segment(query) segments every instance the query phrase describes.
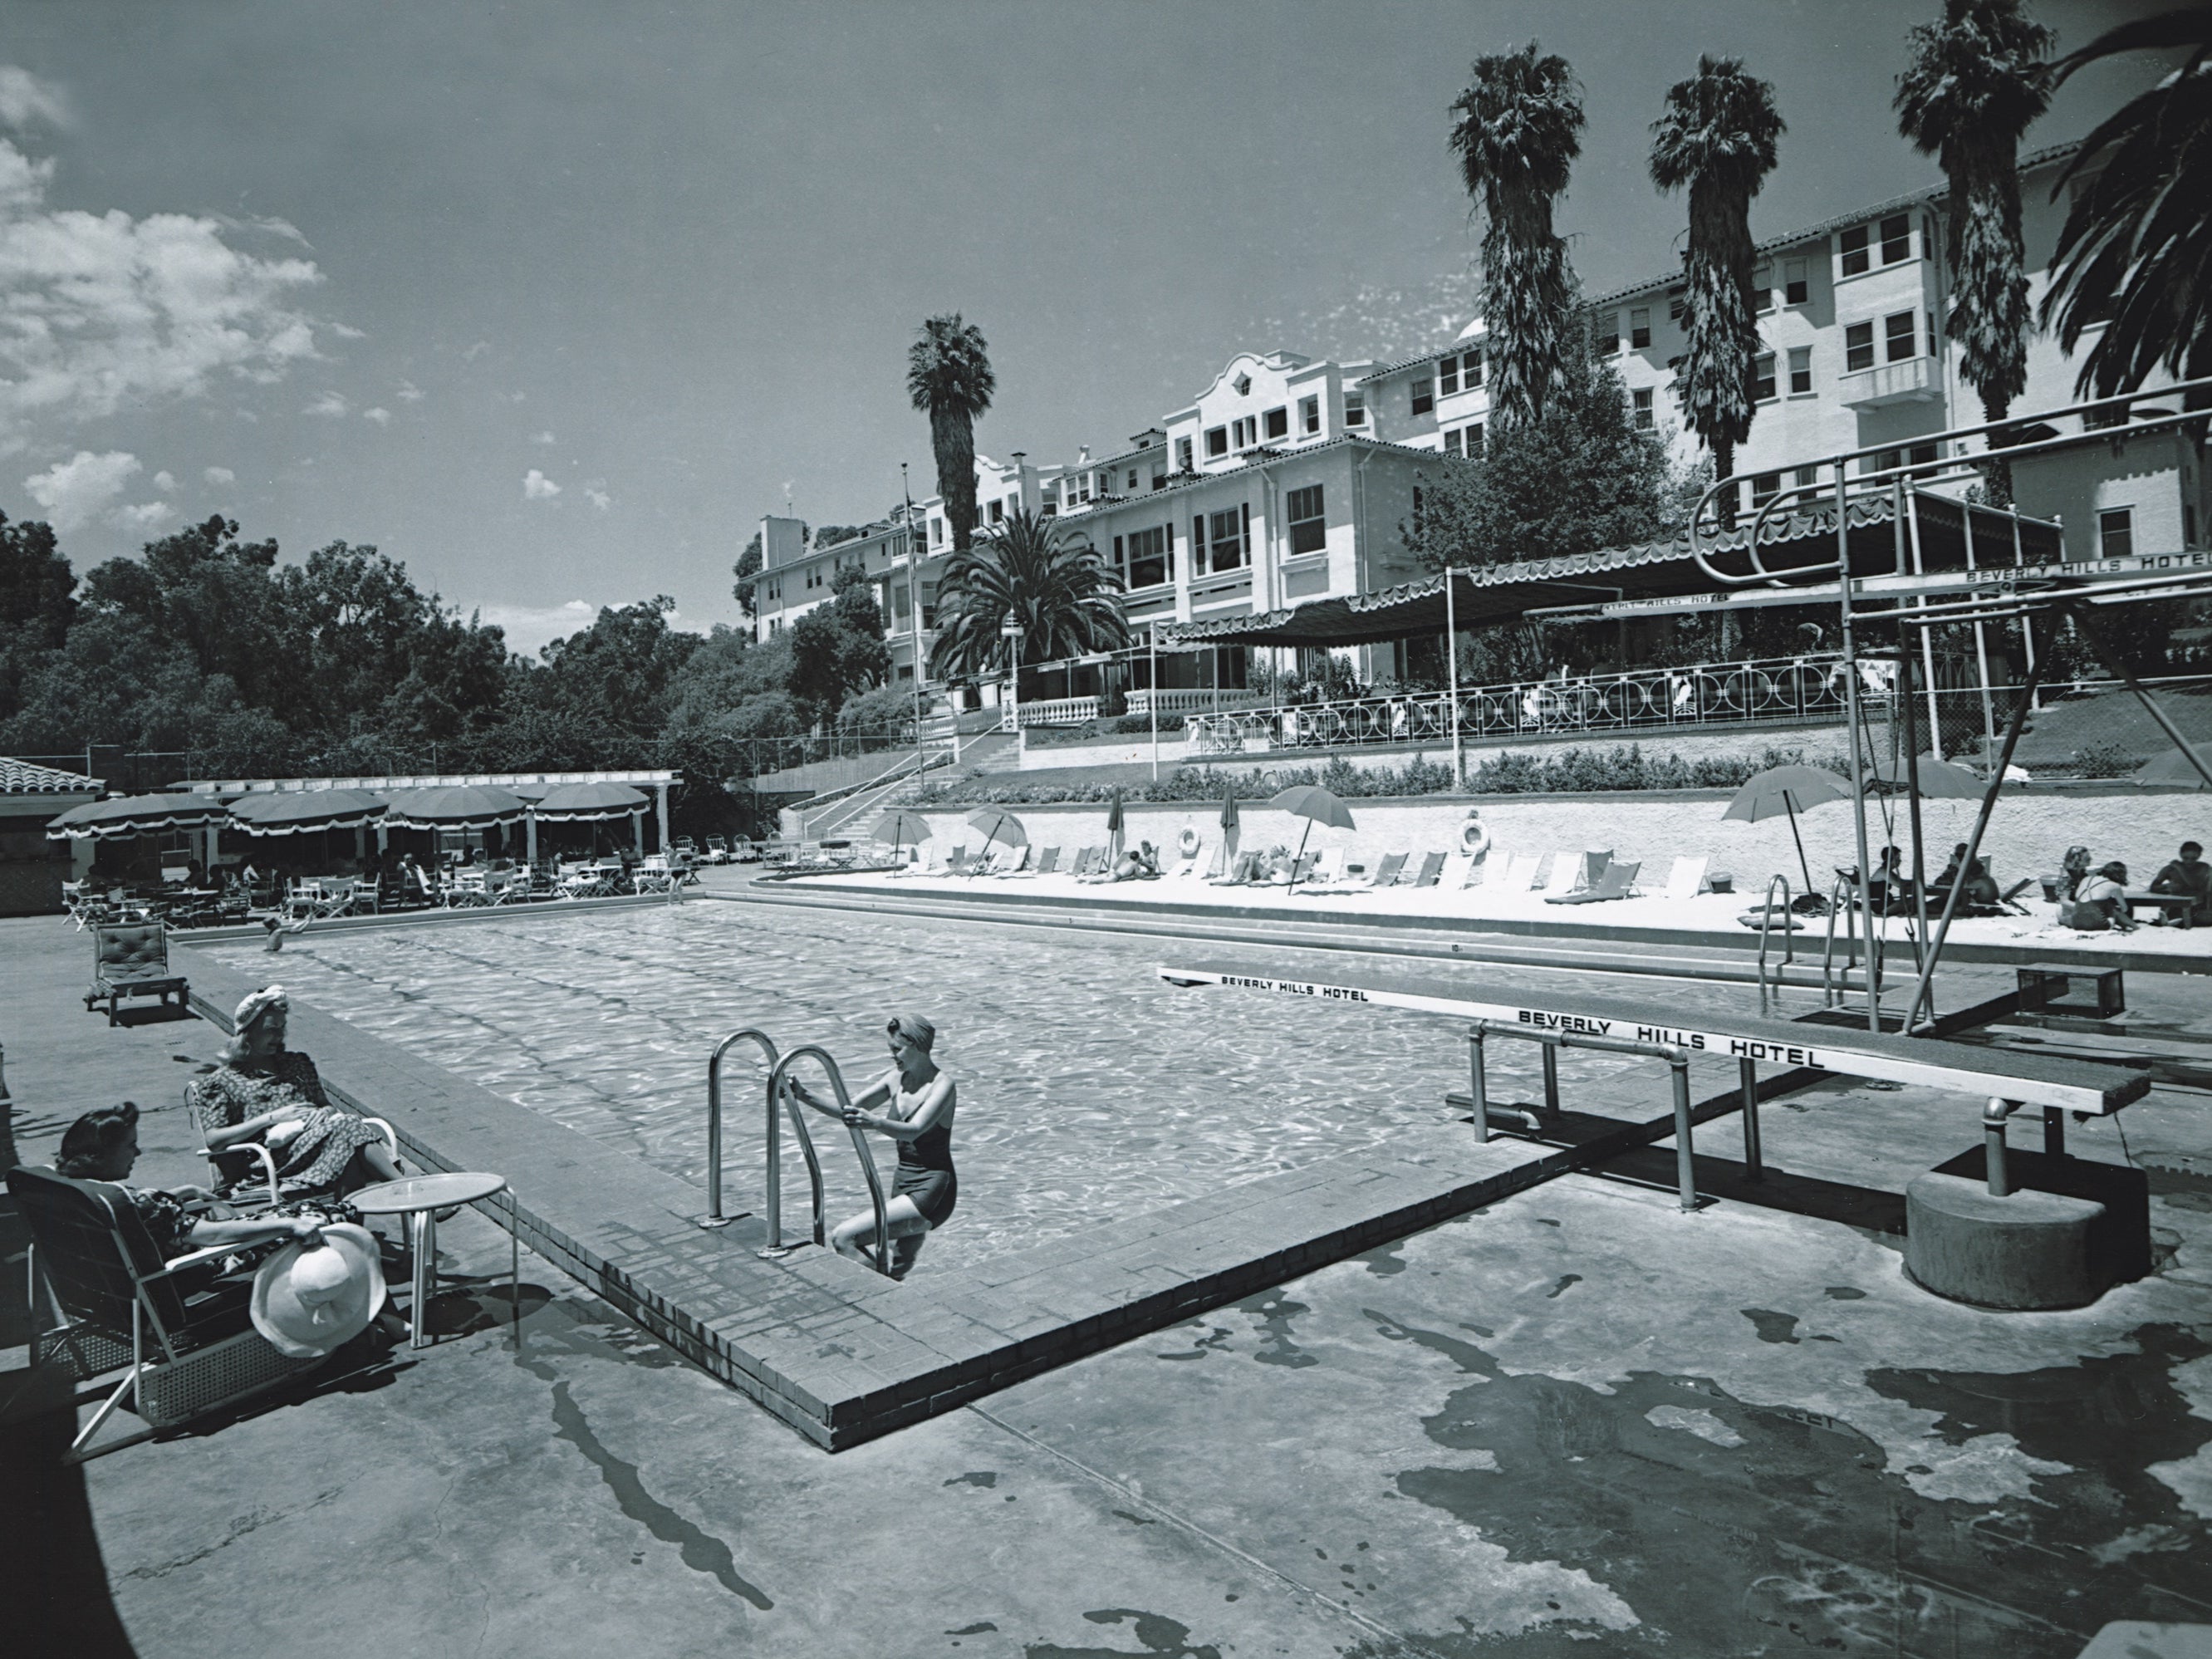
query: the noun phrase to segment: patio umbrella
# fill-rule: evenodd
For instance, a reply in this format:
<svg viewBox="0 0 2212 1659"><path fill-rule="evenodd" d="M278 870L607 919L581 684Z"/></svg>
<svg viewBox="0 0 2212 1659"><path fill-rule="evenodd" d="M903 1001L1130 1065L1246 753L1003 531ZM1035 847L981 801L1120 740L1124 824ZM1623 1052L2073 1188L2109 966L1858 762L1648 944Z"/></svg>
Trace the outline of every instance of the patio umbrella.
<svg viewBox="0 0 2212 1659"><path fill-rule="evenodd" d="M923 815L902 809L894 809L884 813L873 828L871 834L876 841L890 841L893 843L895 858L908 840L918 842L928 838L930 832L928 822Z"/></svg>
<svg viewBox="0 0 2212 1659"><path fill-rule="evenodd" d="M1297 786L1277 793L1267 804L1270 808L1284 811L1308 820L1291 871L1291 884L1294 888L1299 863L1303 860L1306 842L1315 822L1348 830L1355 827L1353 817L1341 799L1330 791L1319 786Z"/></svg>
<svg viewBox="0 0 2212 1659"><path fill-rule="evenodd" d="M650 798L642 792L625 785L603 781L560 784L549 788L534 806L535 816L542 822L587 822L625 817L650 805Z"/></svg>
<svg viewBox="0 0 2212 1659"><path fill-rule="evenodd" d="M1796 764L1770 769L1754 775L1742 786L1723 813L1723 819L1756 823L1782 811L1788 815L1808 893L1814 890L1796 818L1796 811L1827 802L1850 798L1850 789L1845 780L1822 768Z"/></svg>
<svg viewBox="0 0 2212 1659"><path fill-rule="evenodd" d="M987 835L982 857L987 858L993 840L1003 839L1011 846L1025 846L1029 843L1026 830L1018 817L1001 808L986 807L971 811L967 820L970 826L986 830Z"/></svg>
<svg viewBox="0 0 2212 1659"><path fill-rule="evenodd" d="M2205 787L2204 780L2187 755L2177 747L2148 762L2132 775L2135 781L2145 783L2166 783L2185 784L2201 788Z"/></svg>
<svg viewBox="0 0 2212 1659"><path fill-rule="evenodd" d="M46 828L49 839L122 838L167 829L202 829L222 822L227 815L222 803L211 794L186 792L170 792L119 797L86 804L56 817Z"/></svg>
<svg viewBox="0 0 2212 1659"><path fill-rule="evenodd" d="M502 788L478 785L431 787L396 792L390 798L386 823L394 827L430 830L478 830L510 824L522 818L530 809L520 798Z"/></svg>
<svg viewBox="0 0 2212 1659"><path fill-rule="evenodd" d="M1123 793L1121 786L1116 785L1113 790L1105 827L1112 846L1114 857L1118 860L1121 848L1124 831Z"/></svg>
<svg viewBox="0 0 2212 1659"><path fill-rule="evenodd" d="M1240 829L1238 801L1232 785L1224 787L1224 796L1218 821L1224 835L1223 869L1225 873L1232 873Z"/></svg>
<svg viewBox="0 0 2212 1659"><path fill-rule="evenodd" d="M387 797L365 790L343 788L253 794L234 800L228 808L231 824L252 835L268 836L359 828L375 823L387 811Z"/></svg>
<svg viewBox="0 0 2212 1659"><path fill-rule="evenodd" d="M1917 758L1917 773L1919 793L1923 799L1981 799L1986 789L1986 783L1962 767L1924 753ZM1875 763L1869 778L1869 785L1903 792L1908 786L1908 775L1904 763L1883 757Z"/></svg>

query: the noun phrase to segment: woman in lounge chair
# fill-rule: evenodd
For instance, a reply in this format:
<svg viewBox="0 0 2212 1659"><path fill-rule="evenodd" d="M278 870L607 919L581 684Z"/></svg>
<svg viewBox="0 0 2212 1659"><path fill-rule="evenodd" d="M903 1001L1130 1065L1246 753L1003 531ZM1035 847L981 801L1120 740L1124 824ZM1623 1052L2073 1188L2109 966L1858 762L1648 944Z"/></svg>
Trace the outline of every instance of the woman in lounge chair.
<svg viewBox="0 0 2212 1659"><path fill-rule="evenodd" d="M889 1019L886 1036L894 1066L852 1102L843 1113L845 1122L889 1137L899 1144L899 1163L895 1194L887 1200L885 1219L890 1238L892 1277L904 1278L928 1234L950 1218L957 1204L957 1180L950 1147L957 1095L955 1082L932 1058L936 1033L934 1024L919 1013L903 1012ZM860 1260L863 1247L876 1243L876 1219L872 1207L837 1224L829 1241L841 1255ZM793 1079L787 1081L801 1102L825 1112L837 1109Z"/></svg>
<svg viewBox="0 0 2212 1659"><path fill-rule="evenodd" d="M251 1141L268 1145L277 1163L279 1181L298 1186L350 1191L370 1182L397 1179L402 1173L375 1127L363 1118L330 1103L310 1058L284 1048L289 1000L281 987L271 985L247 994L234 1010L234 1036L214 1070L187 1085L186 1095L210 1153L218 1155Z"/></svg>

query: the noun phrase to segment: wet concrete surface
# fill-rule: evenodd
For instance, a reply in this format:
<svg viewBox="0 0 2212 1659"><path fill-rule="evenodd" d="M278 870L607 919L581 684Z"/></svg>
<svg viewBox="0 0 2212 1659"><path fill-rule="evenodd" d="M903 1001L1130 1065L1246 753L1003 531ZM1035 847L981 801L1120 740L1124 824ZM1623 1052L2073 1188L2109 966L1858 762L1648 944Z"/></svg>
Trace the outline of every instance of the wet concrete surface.
<svg viewBox="0 0 2212 1659"><path fill-rule="evenodd" d="M1024 1383L971 1407L831 1458L660 1348L528 1255L519 1310L499 1285L443 1300L439 1346L417 1353L363 1341L312 1382L191 1431L64 1471L19 1373L0 1376L10 1609L66 1616L78 1652L96 1652L100 1585L139 1654L500 1654L1143 1655L2075 1655L2106 1620L2212 1620L2212 1109L2202 1096L2163 1091L2114 1121L2073 1127L2075 1151L2150 1169L2159 1271L2075 1313L1999 1316L1938 1302L1902 1279L1893 1235L1731 1199L1684 1216L1666 1191L1573 1176ZM110 1030L73 1003L79 940L53 950L44 922L0 924L0 997L19 1021L5 1036L22 1151L39 1157L76 1110L123 1093L162 1107L149 1118L147 1179L198 1179L175 1095L216 1035L194 1022ZM1972 1113L1936 1097L1832 1089L1768 1108L1768 1156L1783 1169L1883 1192L1972 1142ZM440 1231L453 1270L504 1275L505 1238L473 1213Z"/></svg>

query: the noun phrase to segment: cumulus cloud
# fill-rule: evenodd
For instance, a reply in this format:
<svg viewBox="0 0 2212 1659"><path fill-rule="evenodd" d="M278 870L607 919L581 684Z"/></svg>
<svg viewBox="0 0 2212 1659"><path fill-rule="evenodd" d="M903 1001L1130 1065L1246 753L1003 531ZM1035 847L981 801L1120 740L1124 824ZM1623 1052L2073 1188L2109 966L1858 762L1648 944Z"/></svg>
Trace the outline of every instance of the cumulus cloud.
<svg viewBox="0 0 2212 1659"><path fill-rule="evenodd" d="M169 516L173 509L166 501L155 501L119 507L110 516L112 522L125 528L143 529Z"/></svg>
<svg viewBox="0 0 2212 1659"><path fill-rule="evenodd" d="M555 434L550 430L544 430L533 434L531 441L538 445L550 446L556 444L557 441Z"/></svg>
<svg viewBox="0 0 2212 1659"><path fill-rule="evenodd" d="M81 449L72 458L24 479L25 491L45 509L47 518L58 530L66 532L86 525L114 502L130 479L143 469L137 458L127 452L113 451L99 453Z"/></svg>
<svg viewBox="0 0 2212 1659"><path fill-rule="evenodd" d="M538 468L529 469L523 483L523 493L526 500L551 500L562 493L562 486L548 477Z"/></svg>
<svg viewBox="0 0 2212 1659"><path fill-rule="evenodd" d="M401 401L411 403L421 401L426 395L410 381L403 380L398 385L396 395Z"/></svg>
<svg viewBox="0 0 2212 1659"><path fill-rule="evenodd" d="M20 131L36 124L64 128L71 124L67 100L59 88L43 82L16 65L0 65L0 126Z"/></svg>
<svg viewBox="0 0 2212 1659"><path fill-rule="evenodd" d="M584 488L585 499L596 509L602 512L607 511L611 506L611 495L595 481Z"/></svg>
<svg viewBox="0 0 2212 1659"><path fill-rule="evenodd" d="M332 323L328 325L337 337L349 340L357 340L368 337L364 331L340 323Z"/></svg>
<svg viewBox="0 0 2212 1659"><path fill-rule="evenodd" d="M479 339L464 350L461 355L465 362L473 362L480 356L489 351L492 348L488 341Z"/></svg>
<svg viewBox="0 0 2212 1659"><path fill-rule="evenodd" d="M167 492L173 491L176 487L176 481L173 474L166 470L156 471L151 481L157 490Z"/></svg>
<svg viewBox="0 0 2212 1659"><path fill-rule="evenodd" d="M201 396L222 380L274 381L296 362L314 356L313 323L296 305L297 295L321 280L313 261L296 257L264 257L232 243L270 230L203 216L58 210L46 203L53 166L0 137L0 454L21 449L33 432L109 416L125 409ZM18 80L0 89L0 118L11 107L24 118L45 113L53 102L36 84Z"/></svg>
<svg viewBox="0 0 2212 1659"><path fill-rule="evenodd" d="M362 418L381 426L388 423L393 417L389 410L381 407L373 407L362 412Z"/></svg>
<svg viewBox="0 0 2212 1659"><path fill-rule="evenodd" d="M204 469L204 477L208 483L217 486L228 486L236 483L236 475L233 470L220 466L210 466Z"/></svg>
<svg viewBox="0 0 2212 1659"><path fill-rule="evenodd" d="M481 623L502 628L510 647L527 652L541 650L550 640L565 637L593 624L599 608L582 599L574 599L557 606L530 606L495 603L478 607L476 614Z"/></svg>
<svg viewBox="0 0 2212 1659"><path fill-rule="evenodd" d="M306 415L337 419L344 417L349 412L349 406L345 398L335 392L326 392L304 410Z"/></svg>

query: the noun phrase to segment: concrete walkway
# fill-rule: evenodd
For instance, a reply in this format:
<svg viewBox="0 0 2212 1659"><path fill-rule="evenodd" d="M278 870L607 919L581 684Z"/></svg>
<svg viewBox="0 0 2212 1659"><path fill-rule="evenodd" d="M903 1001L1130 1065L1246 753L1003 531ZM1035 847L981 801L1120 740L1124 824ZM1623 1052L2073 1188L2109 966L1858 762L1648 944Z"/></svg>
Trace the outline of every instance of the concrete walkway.
<svg viewBox="0 0 2212 1659"><path fill-rule="evenodd" d="M198 1431L66 1469L52 1455L67 1425L9 1374L0 1470L10 1636L27 1651L103 1652L101 1626L144 1655L729 1654L1091 1656L1753 1654L2075 1655L2107 1620L2212 1620L2212 1115L2203 1096L2169 1091L2073 1133L2075 1152L2150 1168L2161 1271L2075 1314L1999 1316L1936 1302L1903 1280L1881 1201L1972 1138L1921 1092L1812 1090L1770 1112L1768 1155L1808 1192L1823 1182L1868 1199L1861 1225L1727 1200L1686 1218L1665 1192L1573 1176L1020 1384L981 1402L832 1457L666 1352L527 1254L519 1325L501 1291L441 1304L452 1339L418 1354L362 1346L317 1380ZM40 919L0 924L0 1001L21 1154L40 1159L76 1112L126 1094L148 1106L146 1181L198 1179L178 1091L217 1034L193 1020L109 1030L76 1000L87 940ZM503 1236L471 1217L441 1231L459 1271L504 1270ZM2141 1008L2201 1033L2212 1016L2187 980L2134 988Z"/></svg>

